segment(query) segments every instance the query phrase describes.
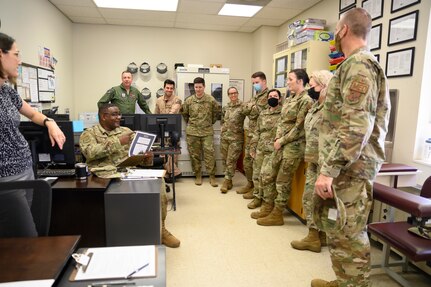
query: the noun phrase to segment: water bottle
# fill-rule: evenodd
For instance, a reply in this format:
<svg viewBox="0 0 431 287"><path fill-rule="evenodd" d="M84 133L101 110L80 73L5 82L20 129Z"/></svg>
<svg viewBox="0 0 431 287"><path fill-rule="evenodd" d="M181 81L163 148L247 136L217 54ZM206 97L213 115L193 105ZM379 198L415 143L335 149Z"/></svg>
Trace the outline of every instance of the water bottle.
<svg viewBox="0 0 431 287"><path fill-rule="evenodd" d="M425 141L424 150L424 160L430 162L431 162L431 138L429 138Z"/></svg>

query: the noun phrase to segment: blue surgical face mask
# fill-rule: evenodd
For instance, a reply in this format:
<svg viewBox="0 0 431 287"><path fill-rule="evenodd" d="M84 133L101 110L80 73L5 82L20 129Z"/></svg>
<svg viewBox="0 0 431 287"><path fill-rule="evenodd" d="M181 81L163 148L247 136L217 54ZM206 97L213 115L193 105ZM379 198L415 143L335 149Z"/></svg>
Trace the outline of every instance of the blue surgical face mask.
<svg viewBox="0 0 431 287"><path fill-rule="evenodd" d="M262 89L261 84L259 83L255 83L257 84L253 84L253 88L254 88L256 92L260 92Z"/></svg>

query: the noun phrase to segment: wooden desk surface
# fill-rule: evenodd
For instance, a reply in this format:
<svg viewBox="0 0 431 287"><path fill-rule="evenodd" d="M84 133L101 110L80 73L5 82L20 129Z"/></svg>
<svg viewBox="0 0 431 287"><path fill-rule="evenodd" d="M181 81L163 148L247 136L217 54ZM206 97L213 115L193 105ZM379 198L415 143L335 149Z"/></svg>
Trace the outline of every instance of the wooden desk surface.
<svg viewBox="0 0 431 287"><path fill-rule="evenodd" d="M85 180L78 180L73 177L59 178L52 187L53 190L66 189L87 190L85 191L98 190L106 190L112 179L106 178L102 178L95 176L91 175Z"/></svg>
<svg viewBox="0 0 431 287"><path fill-rule="evenodd" d="M17 238L0 238L0 282L6 282L30 280L52 279L56 279L59 275L68 261L69 258L75 249L81 236L57 236L55 237L39 237Z"/></svg>
<svg viewBox="0 0 431 287"><path fill-rule="evenodd" d="M384 164L382 165L380 171L379 169L379 173L394 172L417 172L417 168L410 166L402 164L398 164L394 163L395 164L390 163L392 164Z"/></svg>

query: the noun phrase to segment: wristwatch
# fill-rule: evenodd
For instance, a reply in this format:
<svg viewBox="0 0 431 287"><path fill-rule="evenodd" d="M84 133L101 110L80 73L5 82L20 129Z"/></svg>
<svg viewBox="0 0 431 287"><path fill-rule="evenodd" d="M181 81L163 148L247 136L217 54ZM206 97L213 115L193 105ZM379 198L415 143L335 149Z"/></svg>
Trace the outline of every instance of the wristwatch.
<svg viewBox="0 0 431 287"><path fill-rule="evenodd" d="M49 121L55 121L53 119L46 117L43 122L43 125L46 126L46 122Z"/></svg>

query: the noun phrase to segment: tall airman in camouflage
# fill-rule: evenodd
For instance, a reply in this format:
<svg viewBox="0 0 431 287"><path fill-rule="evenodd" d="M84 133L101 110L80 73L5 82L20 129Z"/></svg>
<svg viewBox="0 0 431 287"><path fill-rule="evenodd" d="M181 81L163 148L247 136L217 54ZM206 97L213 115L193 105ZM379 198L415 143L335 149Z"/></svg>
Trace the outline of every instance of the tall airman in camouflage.
<svg viewBox="0 0 431 287"><path fill-rule="evenodd" d="M272 162L272 166L277 170L276 185L277 195L274 202L274 207L268 215L257 220L257 224L267 226L284 224L283 213L288 201L290 195L293 177L300 163L303 159L305 147L305 134L304 125L305 117L313 102L313 100L309 97L305 87L309 83L309 78L304 69L295 69L289 72L287 85L291 94L285 101L282 108L280 120L278 124L275 138L274 147L274 151L281 151L282 154L280 162ZM267 184L263 179L263 184ZM271 196L266 197L271 198Z"/></svg>
<svg viewBox="0 0 431 287"><path fill-rule="evenodd" d="M244 105L238 98L238 91L235 87L231 87L227 90L230 101L222 110L221 123L221 146L220 144L222 159L223 161L225 178L221 188L221 192L224 193L233 188L232 179L235 173L237 161L243 149L244 139L244 122L245 116L244 109Z"/></svg>
<svg viewBox="0 0 431 287"><path fill-rule="evenodd" d="M197 186L202 184L201 159L202 151L204 154L204 159L206 170L210 177L210 182L211 186L216 187L218 186L215 176L216 168L214 142L214 132L213 125L219 117L221 112L221 107L211 95L205 94L205 80L200 77L194 78L194 87L195 93L186 99L181 109L181 112L187 124L186 131L186 138L187 146L190 157L192 168L196 176L195 183Z"/></svg>
<svg viewBox="0 0 431 287"><path fill-rule="evenodd" d="M246 105L246 114L249 120L243 160L244 169L247 180L247 185L239 189L236 193L242 194L245 199L254 199L253 190L253 160L250 155L250 142L257 125L257 120L259 116L262 111L268 108L267 97L268 89L267 87L266 76L263 72L259 71L254 73L251 77L253 85L253 89L256 91L256 95L249 100Z"/></svg>
<svg viewBox="0 0 431 287"><path fill-rule="evenodd" d="M261 168L270 157L274 150L273 142L275 137L278 120L279 122L282 107L281 102L282 100L280 91L276 89L272 89L268 91L268 98L267 100L269 108L261 112L257 122L257 126L253 134L252 140L250 142L250 153L253 160L253 171L254 193L253 191L254 199L247 206L251 209L261 206L263 199L263 187L261 183ZM271 186L275 189L275 182L271 182Z"/></svg>
<svg viewBox="0 0 431 287"><path fill-rule="evenodd" d="M99 109L99 124L85 130L80 137L80 145L81 151L85 158L90 170L96 170L102 173L111 171L115 172L115 166L129 156L128 153L134 134L129 128L120 126L121 113L118 107L112 104L104 104ZM161 197L162 221L162 243L169 247L178 247L181 242L165 228L165 221L167 214L167 198L164 184L162 184ZM152 158L151 154L148 158Z"/></svg>
<svg viewBox="0 0 431 287"><path fill-rule="evenodd" d="M329 85L327 94L322 113L322 122L319 138L319 162L320 172L315 185L315 194L323 199L333 198L333 189L337 190L337 196L344 204L347 216L347 221L342 230L337 232L327 232L329 247L333 269L337 277L335 281L328 282L320 279L314 279L311 283L312 287L331 286L356 286L360 287L371 286L370 279L370 244L366 230L366 226L372 202L372 191L373 181L385 158L384 145L390 111L390 104L387 80L383 70L373 54L367 49L367 40L372 24L372 18L364 8L354 8L343 15L336 25L336 42L337 50L343 52L346 58L339 66Z"/></svg>
<svg viewBox="0 0 431 287"><path fill-rule="evenodd" d="M311 73L308 94L315 102L307 114L305 119L304 126L306 141L304 157L304 161L308 163L306 173L306 183L302 201L306 221L309 232L307 236L300 240L296 240L291 242L292 247L299 250L309 250L315 252L321 252L321 246L326 245L325 232L319 231L314 222L312 216L313 208L314 184L317 178L318 164L318 158L319 152L318 147L319 129L321 124L323 103L325 99L327 90L328 84L333 75L332 73L326 70L322 70Z"/></svg>
<svg viewBox="0 0 431 287"><path fill-rule="evenodd" d="M132 86L133 78L132 74L128 71L122 71L122 83L118 86L113 87L106 92L98 102L99 109L103 104L110 103L115 104L120 110L121 114L135 114L136 102L137 102L141 109L147 114L151 114L151 112L146 101L140 91L136 88Z"/></svg>

